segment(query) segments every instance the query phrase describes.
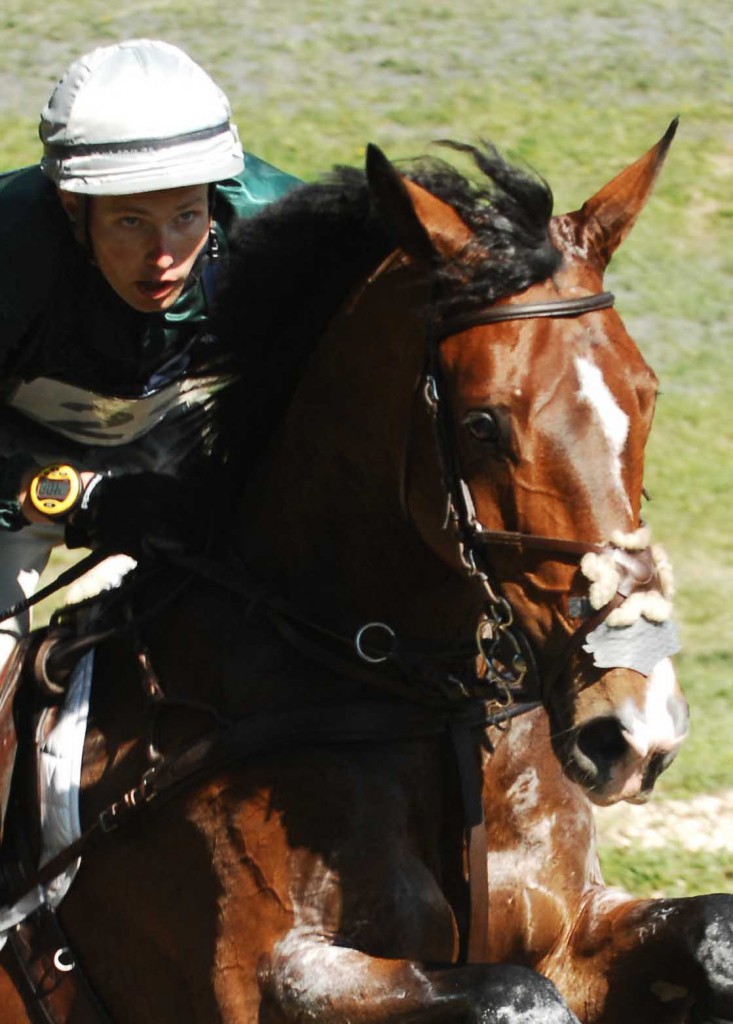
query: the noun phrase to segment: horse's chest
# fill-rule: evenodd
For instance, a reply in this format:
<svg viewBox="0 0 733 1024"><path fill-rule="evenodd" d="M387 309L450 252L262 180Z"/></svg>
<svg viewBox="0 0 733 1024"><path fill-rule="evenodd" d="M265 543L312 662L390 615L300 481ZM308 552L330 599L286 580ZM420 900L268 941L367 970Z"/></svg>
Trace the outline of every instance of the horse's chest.
<svg viewBox="0 0 733 1024"><path fill-rule="evenodd" d="M266 945L273 933L303 930L386 957L409 956L431 961L450 961L456 953L457 933L453 910L442 889L444 838L437 809L414 799L410 788L396 782L394 772L382 772L377 751L358 758L350 752L303 751L299 757L283 757L279 763L232 775L225 785L212 787L209 809L201 823L209 834L214 864L225 888L236 887L238 905L247 893L250 934L253 921L258 921ZM384 750L380 760L390 759Z"/></svg>

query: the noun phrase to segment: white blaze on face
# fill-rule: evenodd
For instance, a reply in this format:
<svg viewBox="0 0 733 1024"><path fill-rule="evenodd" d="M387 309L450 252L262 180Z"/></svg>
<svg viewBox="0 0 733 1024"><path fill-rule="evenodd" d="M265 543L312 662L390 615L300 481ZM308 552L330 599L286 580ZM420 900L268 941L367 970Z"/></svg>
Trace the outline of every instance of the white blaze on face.
<svg viewBox="0 0 733 1024"><path fill-rule="evenodd" d="M591 405L599 420L610 451L610 474L627 509L631 511L629 499L623 487L621 471L621 456L626 443L629 427L629 418L619 406L603 378L601 371L588 359L577 357L575 363L580 384L579 398Z"/></svg>
<svg viewBox="0 0 733 1024"><path fill-rule="evenodd" d="M687 718L684 708L684 700L679 693L674 668L669 658L665 658L657 664L648 679L643 704L640 708L631 700L621 707L618 715L626 741L640 759L644 759L651 753L668 753L678 749L687 734Z"/></svg>

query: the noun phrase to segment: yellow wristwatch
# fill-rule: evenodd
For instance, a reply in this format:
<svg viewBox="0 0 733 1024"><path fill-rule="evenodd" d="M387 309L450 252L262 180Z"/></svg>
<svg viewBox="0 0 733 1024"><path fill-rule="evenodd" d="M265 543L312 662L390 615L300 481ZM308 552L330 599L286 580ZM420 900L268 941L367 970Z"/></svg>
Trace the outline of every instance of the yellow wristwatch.
<svg viewBox="0 0 733 1024"><path fill-rule="evenodd" d="M67 464L53 464L42 469L33 477L29 491L30 500L35 509L46 516L53 518L65 516L79 504L84 489L80 475L73 467Z"/></svg>

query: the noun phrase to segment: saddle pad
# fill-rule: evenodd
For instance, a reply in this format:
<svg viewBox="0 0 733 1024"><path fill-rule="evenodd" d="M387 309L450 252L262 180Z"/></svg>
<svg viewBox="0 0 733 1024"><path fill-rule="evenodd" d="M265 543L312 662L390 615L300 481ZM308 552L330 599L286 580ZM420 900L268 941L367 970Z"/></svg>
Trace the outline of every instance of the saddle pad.
<svg viewBox="0 0 733 1024"><path fill-rule="evenodd" d="M39 749L40 811L42 843L41 867L81 835L79 815L79 792L83 747L87 724L93 665L93 649L79 661L72 675L64 704L60 711L55 725ZM71 885L80 864L80 858L46 886L39 886L13 906L0 907L0 950L5 943L7 933L41 905L58 906Z"/></svg>

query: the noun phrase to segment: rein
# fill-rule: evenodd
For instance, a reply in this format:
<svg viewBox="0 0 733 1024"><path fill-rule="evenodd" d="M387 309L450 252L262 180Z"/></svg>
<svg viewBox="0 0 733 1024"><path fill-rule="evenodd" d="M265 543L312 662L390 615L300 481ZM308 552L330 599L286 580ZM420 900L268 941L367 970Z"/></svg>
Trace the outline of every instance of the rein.
<svg viewBox="0 0 733 1024"><path fill-rule="evenodd" d="M0 611L0 624L8 619L15 618L58 591L74 582L112 554L109 550L100 548L90 553L74 565L60 573L51 583L36 591L33 595L18 602L4 610Z"/></svg>

